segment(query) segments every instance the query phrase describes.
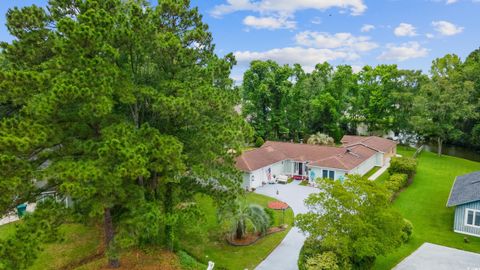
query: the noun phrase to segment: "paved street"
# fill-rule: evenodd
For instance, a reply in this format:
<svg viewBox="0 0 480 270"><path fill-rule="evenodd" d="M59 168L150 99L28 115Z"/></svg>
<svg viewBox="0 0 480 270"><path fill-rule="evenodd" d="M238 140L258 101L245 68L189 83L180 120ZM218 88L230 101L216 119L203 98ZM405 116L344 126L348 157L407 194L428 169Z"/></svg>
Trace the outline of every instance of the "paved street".
<svg viewBox="0 0 480 270"><path fill-rule="evenodd" d="M294 226L283 240L269 256L257 266L256 270L275 270L279 269L286 270L297 270L298 268L297 263L300 250L306 237ZM317 191L317 189L310 187L300 186L298 180L286 185L279 184L269 185L259 188L254 192L269 196L285 202L293 209L295 215L307 212L307 209L304 204L304 200L308 197L308 195ZM277 196L277 189L279 193Z"/></svg>

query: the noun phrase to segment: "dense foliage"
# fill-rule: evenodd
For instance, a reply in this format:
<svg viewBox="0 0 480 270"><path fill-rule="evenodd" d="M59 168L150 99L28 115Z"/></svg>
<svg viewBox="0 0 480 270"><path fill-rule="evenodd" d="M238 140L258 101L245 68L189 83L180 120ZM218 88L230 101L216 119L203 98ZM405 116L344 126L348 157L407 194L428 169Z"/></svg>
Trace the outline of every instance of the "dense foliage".
<svg viewBox="0 0 480 270"><path fill-rule="evenodd" d="M94 0L83 1L51 0L47 7L28 6L9 10L7 17L7 27L15 39L12 43L1 43L3 48L0 75L0 170L1 177L0 213L5 214L20 202L33 201L43 189L54 189L62 196L72 197L83 218L103 218L105 241L110 266L119 266L119 249L142 244L159 243L173 249L181 232L182 225L196 219L200 214L193 198L194 193L206 193L219 203L236 197L239 192L241 178L233 165L235 153L240 153L244 142L250 131L242 117L234 110L238 97L229 78L230 69L235 63L231 53L220 59L213 51L212 37L196 8L190 8L188 0L163 0L153 7L146 1ZM47 180L41 186L34 179Z"/></svg>
<svg viewBox="0 0 480 270"><path fill-rule="evenodd" d="M406 174L410 179L415 174L417 167L417 161L415 158L409 157L392 157L390 163L390 167L389 165L388 172L391 174Z"/></svg>
<svg viewBox="0 0 480 270"><path fill-rule="evenodd" d="M403 229L405 223L400 214L390 206L390 194L382 185L359 176L353 174L343 184L338 181L334 181L327 179L320 179L318 183L321 191L313 194L305 201L311 212L304 214L299 214L296 223L301 230L308 233L308 239L305 243L299 262L301 269L306 269L305 264L312 258L330 263L335 261L339 269L369 269L373 264L377 256L384 255L401 245L406 237ZM327 252L332 252L336 256L327 255Z"/></svg>
<svg viewBox="0 0 480 270"><path fill-rule="evenodd" d="M36 212L29 213L23 218L22 222L17 223L14 233L4 239L0 239L0 270L21 269L26 269L32 264L37 257L37 253L42 249L42 244L54 241L61 239L62 235L58 231L59 227L68 214L68 212L63 205L49 199L37 204Z"/></svg>
<svg viewBox="0 0 480 270"><path fill-rule="evenodd" d="M461 124L468 121L478 122L480 104L479 99L480 89L475 89L475 83L465 77L464 68L468 67L468 61L464 64L458 56L454 55L446 55L445 57L434 60L431 69L431 79L421 89L414 101L414 112L412 117L412 121L416 128L419 134L430 137L436 140L438 144L438 154L441 155L443 142L448 140L459 141L466 132L472 135L472 130L478 128L476 123L469 132ZM477 145L479 144L471 140L470 144Z"/></svg>
<svg viewBox="0 0 480 270"><path fill-rule="evenodd" d="M480 101L480 49L473 52L463 62L457 55L448 55L433 61L429 76L417 71L400 69L395 65L365 66L356 74L348 64L334 67L327 63L318 64L311 73L307 73L298 65L287 65L281 66L272 61L254 61L244 75L242 87L243 99L243 113L255 130L256 135L264 139L306 141L309 135L320 132L332 137L338 142L343 134L365 133L383 135L392 130L404 140L418 136L427 140L433 140L439 144L439 153L444 142L480 147Z"/></svg>
<svg viewBox="0 0 480 270"><path fill-rule="evenodd" d="M385 186L388 190L394 194L395 193L401 189L407 184L408 180L408 175L406 174L399 173L395 173L391 175L390 176L387 180L386 179Z"/></svg>
<svg viewBox="0 0 480 270"><path fill-rule="evenodd" d="M334 67L327 63L318 64L311 73L305 73L299 65L290 66L286 65L280 66L272 61L252 61L250 69L245 72L243 80L243 112L255 130L257 136L267 139L300 140L306 141L309 135L319 132L329 135L338 141L344 133L356 133L357 127L362 124L368 125L370 131L381 133L390 130L398 132L411 132L410 115L414 97L418 92L420 87L428 78L419 71L400 70L394 65L382 65L375 67L366 66L359 73L354 73L350 66L340 66Z"/></svg>
<svg viewBox="0 0 480 270"><path fill-rule="evenodd" d="M335 144L335 142L333 138L328 136L328 135L320 133L310 135L307 141L308 144L319 145L323 145L334 146Z"/></svg>

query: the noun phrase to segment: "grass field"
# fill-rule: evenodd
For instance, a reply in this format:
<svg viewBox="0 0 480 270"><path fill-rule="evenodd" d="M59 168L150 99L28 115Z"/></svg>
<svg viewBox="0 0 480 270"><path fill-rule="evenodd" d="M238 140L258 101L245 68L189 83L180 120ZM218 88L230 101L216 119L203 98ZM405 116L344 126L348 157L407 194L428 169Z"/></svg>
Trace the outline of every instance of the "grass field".
<svg viewBox="0 0 480 270"><path fill-rule="evenodd" d="M419 162L417 172L411 185L398 196L393 205L402 215L413 223L414 227L414 232L411 240L406 244L401 247L395 252L385 257L378 257L374 269L378 269L385 270L390 269L415 250L424 242L428 242L469 251L480 252L480 238L469 237L470 243L464 243L464 235L453 232L454 209L445 207L451 187L456 176L471 172L480 170L480 163L458 158L447 156L440 157L433 153L425 151L417 158ZM414 150L403 147L399 147L399 154L406 156L413 156ZM382 178L376 180L382 182L388 174Z"/></svg>
<svg viewBox="0 0 480 270"><path fill-rule="evenodd" d="M95 254L99 245L100 237L99 231L94 227L85 226L80 224L65 224L60 227L60 230L62 240L58 242L45 244L42 251L39 254L33 266L28 269L33 270L51 270L62 269L69 265L74 264L91 255ZM15 230L15 226L20 221L0 226L0 239L4 239L13 234Z"/></svg>
<svg viewBox="0 0 480 270"><path fill-rule="evenodd" d="M18 222L14 222L0 226L0 240L4 239L13 234L15 230L15 224Z"/></svg>
<svg viewBox="0 0 480 270"><path fill-rule="evenodd" d="M219 226L216 216L216 210L211 199L207 197L202 197L198 199L207 216L205 222L201 223L201 231L194 233L193 232L180 240L182 247L199 260L203 262L210 260L214 261L217 269L252 269L262 261L283 239L293 224L293 211L289 208L285 213L285 223L289 224L289 228L285 231L269 235L259 240L254 244L250 246L238 247L231 246L227 244L224 238L223 230ZM247 198L248 202L255 203L266 207L269 201L275 200L274 199L261 195L253 193L248 193ZM275 211L275 225L280 225L282 220L282 213L279 211Z"/></svg>
<svg viewBox="0 0 480 270"><path fill-rule="evenodd" d="M368 178L378 171L381 167L380 166L376 166L373 168L364 175L364 177Z"/></svg>

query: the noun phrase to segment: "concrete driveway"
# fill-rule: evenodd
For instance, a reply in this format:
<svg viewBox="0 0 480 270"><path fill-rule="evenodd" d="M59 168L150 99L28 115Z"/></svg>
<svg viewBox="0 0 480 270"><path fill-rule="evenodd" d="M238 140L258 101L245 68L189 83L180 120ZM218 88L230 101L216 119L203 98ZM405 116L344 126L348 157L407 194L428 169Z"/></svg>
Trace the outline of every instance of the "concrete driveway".
<svg viewBox="0 0 480 270"><path fill-rule="evenodd" d="M397 265L393 270L476 270L480 269L480 254L465 251L429 243L424 243L423 245Z"/></svg>
<svg viewBox="0 0 480 270"><path fill-rule="evenodd" d="M286 270L297 270L298 268L297 263L300 250L306 238L306 236L299 231L298 228L294 227L289 232L283 240L269 256L256 267L257 270L275 270L279 269ZM306 213L308 210L304 204L304 201L310 194L319 191L316 188L304 186L300 186L298 180L286 185L280 184L269 184L259 188L254 192L272 197L285 202L290 205L295 215L302 213ZM277 189L279 194L277 196Z"/></svg>

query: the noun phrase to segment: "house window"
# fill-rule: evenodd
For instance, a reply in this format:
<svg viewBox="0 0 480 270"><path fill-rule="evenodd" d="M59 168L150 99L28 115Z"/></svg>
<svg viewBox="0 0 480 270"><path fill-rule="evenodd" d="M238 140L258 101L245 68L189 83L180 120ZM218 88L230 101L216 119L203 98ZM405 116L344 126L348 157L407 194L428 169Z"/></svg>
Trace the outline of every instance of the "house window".
<svg viewBox="0 0 480 270"><path fill-rule="evenodd" d="M323 179L327 178L334 179L335 173L335 171L329 170L323 170L322 173L322 178L325 178Z"/></svg>
<svg viewBox="0 0 480 270"><path fill-rule="evenodd" d="M468 226L480 227L480 210L466 209L466 214L465 225Z"/></svg>

